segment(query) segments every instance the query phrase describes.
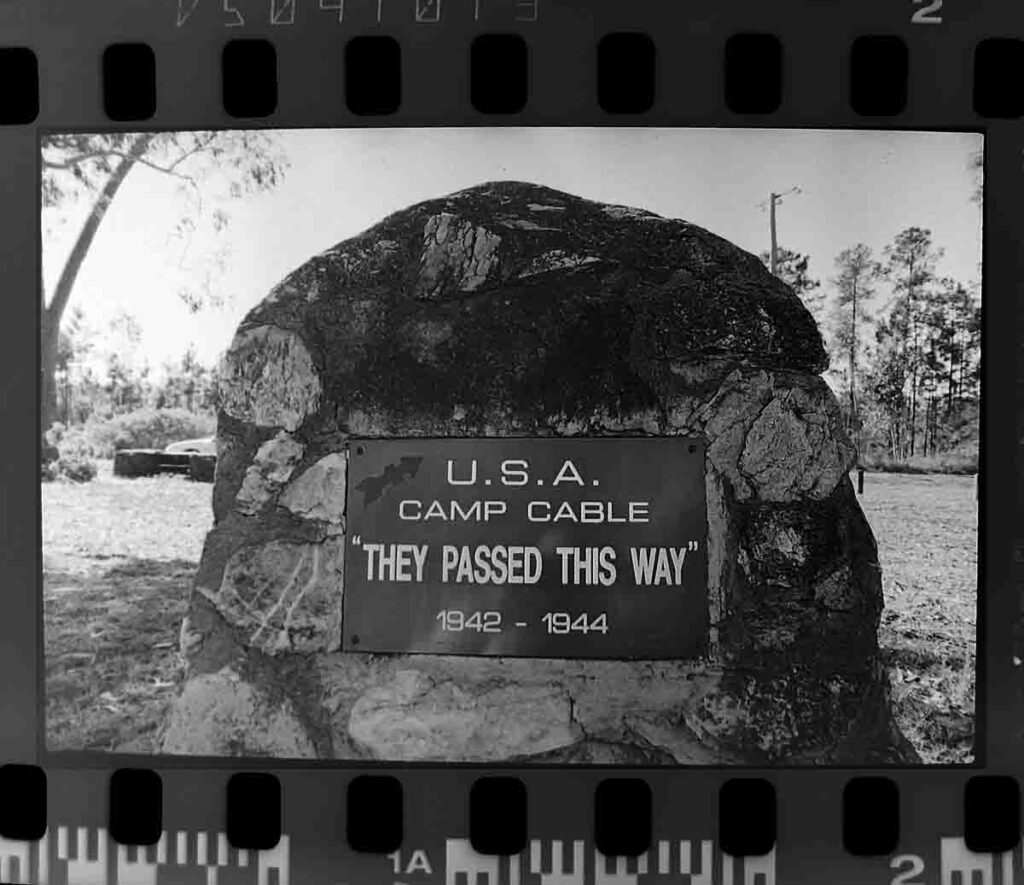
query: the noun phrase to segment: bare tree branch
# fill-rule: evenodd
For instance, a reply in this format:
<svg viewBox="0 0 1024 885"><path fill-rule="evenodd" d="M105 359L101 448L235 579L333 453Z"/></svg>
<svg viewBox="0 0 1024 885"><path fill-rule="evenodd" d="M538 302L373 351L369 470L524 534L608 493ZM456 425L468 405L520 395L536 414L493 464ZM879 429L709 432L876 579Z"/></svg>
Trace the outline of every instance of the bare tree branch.
<svg viewBox="0 0 1024 885"><path fill-rule="evenodd" d="M189 157L204 150L214 142L219 133L213 132L209 134L209 138L204 142L197 141L196 146L182 154L179 158L172 163L169 169L172 170Z"/></svg>
<svg viewBox="0 0 1024 885"><path fill-rule="evenodd" d="M78 156L62 163L43 160L44 168L73 171L84 162L101 157L116 157L146 166L156 171L170 175L188 182L194 186L198 186L194 178L175 171L173 167L177 165L180 160L168 167L161 166L143 157L137 157L128 152L116 150L106 150ZM189 154L195 152L190 150Z"/></svg>

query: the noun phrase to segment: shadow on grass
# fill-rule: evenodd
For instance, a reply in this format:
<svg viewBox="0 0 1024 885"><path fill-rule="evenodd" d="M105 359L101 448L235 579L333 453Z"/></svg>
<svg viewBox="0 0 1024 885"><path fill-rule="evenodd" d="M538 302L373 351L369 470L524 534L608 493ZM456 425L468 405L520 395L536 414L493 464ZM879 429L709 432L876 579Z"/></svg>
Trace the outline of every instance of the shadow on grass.
<svg viewBox="0 0 1024 885"><path fill-rule="evenodd" d="M184 672L177 653L180 626L186 610L197 563L184 560L160 560L128 558L109 565L96 559L99 568L87 572L52 569L44 570L45 676L47 749L145 753L155 752L160 728Z"/></svg>

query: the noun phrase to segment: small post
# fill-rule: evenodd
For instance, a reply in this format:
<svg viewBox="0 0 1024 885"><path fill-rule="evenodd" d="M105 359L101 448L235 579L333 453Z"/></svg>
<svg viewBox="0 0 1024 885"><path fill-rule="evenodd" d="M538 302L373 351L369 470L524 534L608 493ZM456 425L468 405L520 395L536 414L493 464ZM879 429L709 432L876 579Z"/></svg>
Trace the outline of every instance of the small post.
<svg viewBox="0 0 1024 885"><path fill-rule="evenodd" d="M864 468L858 467L858 480L857 484L858 488L858 494L863 496L864 482L864 472L865 474Z"/></svg>

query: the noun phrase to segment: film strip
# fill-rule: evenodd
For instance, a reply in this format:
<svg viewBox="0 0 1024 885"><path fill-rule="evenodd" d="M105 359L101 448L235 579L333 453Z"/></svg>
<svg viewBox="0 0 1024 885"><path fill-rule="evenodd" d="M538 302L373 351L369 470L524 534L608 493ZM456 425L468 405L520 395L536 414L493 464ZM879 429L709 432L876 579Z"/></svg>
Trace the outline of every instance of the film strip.
<svg viewBox="0 0 1024 885"><path fill-rule="evenodd" d="M1022 756L1019 391L1024 17L1013 5L936 0L857 4L624 5L528 0L203 0L85 5L0 0L0 273L12 295L0 345L5 423L0 761L0 882L39 885L289 884L752 885L811 881L1010 885L1024 880L1019 783Z"/></svg>

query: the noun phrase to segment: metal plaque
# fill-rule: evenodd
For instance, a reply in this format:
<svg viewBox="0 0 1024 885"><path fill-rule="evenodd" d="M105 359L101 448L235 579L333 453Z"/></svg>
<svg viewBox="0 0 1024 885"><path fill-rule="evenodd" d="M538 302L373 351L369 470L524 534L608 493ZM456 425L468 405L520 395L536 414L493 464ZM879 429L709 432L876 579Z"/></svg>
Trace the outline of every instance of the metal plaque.
<svg viewBox="0 0 1024 885"><path fill-rule="evenodd" d="M708 627L704 448L699 438L664 438L351 440L347 508L348 551L345 566L343 650L575 658L677 658L697 656L704 650Z"/></svg>

